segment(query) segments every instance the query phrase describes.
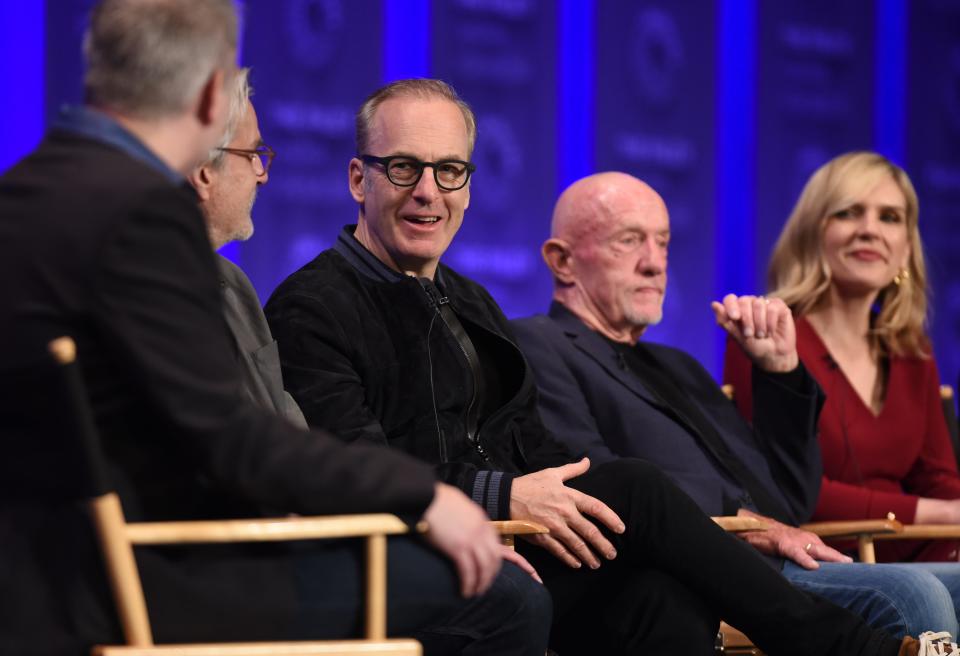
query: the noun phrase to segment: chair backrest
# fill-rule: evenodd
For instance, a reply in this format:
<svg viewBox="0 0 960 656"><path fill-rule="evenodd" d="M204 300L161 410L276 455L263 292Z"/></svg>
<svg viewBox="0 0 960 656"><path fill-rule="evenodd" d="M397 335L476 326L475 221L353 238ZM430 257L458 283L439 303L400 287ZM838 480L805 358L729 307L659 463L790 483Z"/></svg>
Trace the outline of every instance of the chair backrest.
<svg viewBox="0 0 960 656"><path fill-rule="evenodd" d="M958 419L955 396L953 388L948 385L941 385L940 390L941 404L948 430L951 440L955 457L959 468L960 468L960 423Z"/></svg>
<svg viewBox="0 0 960 656"><path fill-rule="evenodd" d="M60 338L50 343L48 352L41 352L15 368L3 368L0 374L0 434L2 438L3 456L0 460L0 492L7 503L31 504L82 500L108 492L103 460L92 416L75 356L75 346L71 338Z"/></svg>
<svg viewBox="0 0 960 656"><path fill-rule="evenodd" d="M0 460L0 491L4 502L29 507L78 502L86 503L100 542L114 597L128 644L143 646L153 644L140 580L134 559L132 546L124 531L125 522L118 498L107 482L106 467L76 356L76 346L71 338L63 337L51 341L46 352L37 354L15 368L4 369L0 379L0 432L3 442L3 456Z"/></svg>

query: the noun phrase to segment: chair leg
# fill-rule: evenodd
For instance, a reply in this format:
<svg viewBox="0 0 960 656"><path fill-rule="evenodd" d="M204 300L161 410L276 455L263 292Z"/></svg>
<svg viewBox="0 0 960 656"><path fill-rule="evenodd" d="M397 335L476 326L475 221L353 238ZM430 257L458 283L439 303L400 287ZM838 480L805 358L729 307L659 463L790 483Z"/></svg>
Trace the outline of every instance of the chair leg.
<svg viewBox="0 0 960 656"><path fill-rule="evenodd" d="M386 636L386 597L387 539L385 535L373 535L366 538L367 562L367 577L366 638L370 640L384 640Z"/></svg>

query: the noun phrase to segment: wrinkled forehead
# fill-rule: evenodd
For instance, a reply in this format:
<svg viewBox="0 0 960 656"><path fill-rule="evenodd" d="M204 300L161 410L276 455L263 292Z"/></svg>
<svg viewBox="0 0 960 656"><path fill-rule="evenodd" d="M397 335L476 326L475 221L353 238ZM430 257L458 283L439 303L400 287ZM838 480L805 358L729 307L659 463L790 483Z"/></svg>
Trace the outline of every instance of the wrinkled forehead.
<svg viewBox="0 0 960 656"><path fill-rule="evenodd" d="M658 195L652 194L632 194L615 193L607 195L598 195L595 199L593 210L585 213L584 219L579 227L582 235L595 241L603 241L628 231L652 235L669 233L669 217L665 205Z"/></svg>

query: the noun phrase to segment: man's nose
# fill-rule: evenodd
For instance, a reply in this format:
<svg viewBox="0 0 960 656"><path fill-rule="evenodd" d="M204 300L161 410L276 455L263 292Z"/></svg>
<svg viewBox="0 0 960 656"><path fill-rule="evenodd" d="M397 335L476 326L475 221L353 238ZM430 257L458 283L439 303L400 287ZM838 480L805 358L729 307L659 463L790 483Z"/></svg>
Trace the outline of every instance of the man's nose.
<svg viewBox="0 0 960 656"><path fill-rule="evenodd" d="M666 250L657 244L650 244L644 248L640 259L638 268L644 273L650 275L657 275L666 271L667 259Z"/></svg>
<svg viewBox="0 0 960 656"><path fill-rule="evenodd" d="M435 181L434 170L430 167L424 167L419 180L413 188L413 194L415 198L421 199L427 202L431 202L439 197L440 191Z"/></svg>

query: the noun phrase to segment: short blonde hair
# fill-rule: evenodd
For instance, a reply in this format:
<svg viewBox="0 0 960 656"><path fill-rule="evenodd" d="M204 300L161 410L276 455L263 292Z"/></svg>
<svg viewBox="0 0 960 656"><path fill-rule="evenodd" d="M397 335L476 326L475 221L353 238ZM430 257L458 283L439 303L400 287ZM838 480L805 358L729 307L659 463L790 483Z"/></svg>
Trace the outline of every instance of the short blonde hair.
<svg viewBox="0 0 960 656"><path fill-rule="evenodd" d="M768 270L768 287L771 295L781 298L797 316L805 315L825 302L832 277L823 254L823 232L829 217L857 202L887 174L900 187L906 202L906 224L910 254L907 266L909 276L898 285L892 282L878 295L879 312L872 322L870 337L873 346L882 354L929 356L929 341L925 330L929 298L924 253L918 227L918 201L914 187L903 169L877 153L861 151L840 155L820 167L807 182L774 248Z"/></svg>

